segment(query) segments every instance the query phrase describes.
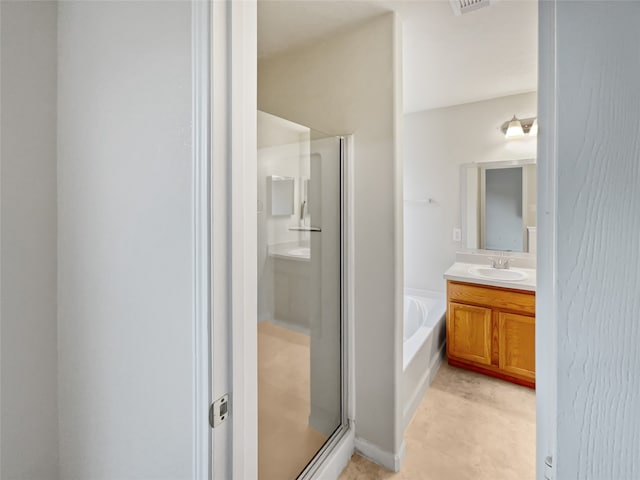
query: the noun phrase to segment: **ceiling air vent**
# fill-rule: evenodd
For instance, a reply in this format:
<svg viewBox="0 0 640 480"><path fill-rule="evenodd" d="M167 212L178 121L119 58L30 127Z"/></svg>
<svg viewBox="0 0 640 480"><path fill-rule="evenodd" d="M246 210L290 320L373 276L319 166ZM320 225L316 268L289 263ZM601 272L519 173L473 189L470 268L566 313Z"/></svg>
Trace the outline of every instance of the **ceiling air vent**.
<svg viewBox="0 0 640 480"><path fill-rule="evenodd" d="M487 7L491 5L491 0L449 0L453 11L456 16L462 15L481 8Z"/></svg>

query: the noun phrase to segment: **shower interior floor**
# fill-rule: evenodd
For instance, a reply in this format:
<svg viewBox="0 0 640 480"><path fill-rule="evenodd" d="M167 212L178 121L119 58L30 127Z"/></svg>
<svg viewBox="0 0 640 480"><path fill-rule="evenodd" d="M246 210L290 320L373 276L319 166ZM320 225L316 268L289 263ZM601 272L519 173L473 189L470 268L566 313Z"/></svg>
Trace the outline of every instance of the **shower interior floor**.
<svg viewBox="0 0 640 480"><path fill-rule="evenodd" d="M308 426L310 410L310 336L275 325L268 321L258 323L258 460L259 480L294 480L328 438L324 435Z"/></svg>

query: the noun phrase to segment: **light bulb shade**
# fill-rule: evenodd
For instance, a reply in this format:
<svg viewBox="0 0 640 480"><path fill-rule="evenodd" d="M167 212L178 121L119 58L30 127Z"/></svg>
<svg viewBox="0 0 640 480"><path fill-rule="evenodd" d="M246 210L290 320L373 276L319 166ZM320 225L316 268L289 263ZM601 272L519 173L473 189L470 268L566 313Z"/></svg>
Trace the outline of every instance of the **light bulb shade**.
<svg viewBox="0 0 640 480"><path fill-rule="evenodd" d="M537 136L538 132L538 128L537 117L533 122L529 130L529 135L532 136Z"/></svg>
<svg viewBox="0 0 640 480"><path fill-rule="evenodd" d="M506 138L515 138L519 137L524 136L524 131L521 122L514 116L512 120L509 123L505 135Z"/></svg>

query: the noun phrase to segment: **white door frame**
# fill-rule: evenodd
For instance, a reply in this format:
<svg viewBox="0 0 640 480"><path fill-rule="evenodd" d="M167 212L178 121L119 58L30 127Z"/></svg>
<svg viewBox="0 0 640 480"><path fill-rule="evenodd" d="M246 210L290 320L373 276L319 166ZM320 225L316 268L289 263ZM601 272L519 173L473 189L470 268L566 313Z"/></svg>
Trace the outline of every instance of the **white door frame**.
<svg viewBox="0 0 640 480"><path fill-rule="evenodd" d="M255 0L193 0L192 5L193 124L194 242L194 299L193 322L194 354L194 438L193 477L199 480L257 479L257 325L256 244L257 238L256 207L256 176L257 8ZM230 414L227 421L212 430L209 425L209 408L212 401L228 393Z"/></svg>
<svg viewBox="0 0 640 480"><path fill-rule="evenodd" d="M192 176L192 236L193 240L192 259L193 302L192 311L193 391L193 450L192 467L193 477L198 480L210 480L210 467L212 458L211 439L208 416L209 406L211 401L210 334L211 295L210 268L211 262L210 245L210 71L211 50L210 45L210 3L205 1L192 2L192 20L191 24L192 36Z"/></svg>
<svg viewBox="0 0 640 480"><path fill-rule="evenodd" d="M258 394L257 383L257 5L255 0L229 1L227 16L229 47L229 87L230 151L228 156L230 163L230 230L231 340L232 428L232 479L257 479L257 398Z"/></svg>
<svg viewBox="0 0 640 480"><path fill-rule="evenodd" d="M557 397L557 359L558 359L556 322L557 314L557 247L556 243L557 189L556 93L556 42L555 35L556 13L556 0L538 2L539 14L539 54L538 108L539 130L537 152L538 177L537 188L537 272L536 313L536 479L545 480L545 473L553 478L553 471L545 466L545 457L551 457L556 465Z"/></svg>

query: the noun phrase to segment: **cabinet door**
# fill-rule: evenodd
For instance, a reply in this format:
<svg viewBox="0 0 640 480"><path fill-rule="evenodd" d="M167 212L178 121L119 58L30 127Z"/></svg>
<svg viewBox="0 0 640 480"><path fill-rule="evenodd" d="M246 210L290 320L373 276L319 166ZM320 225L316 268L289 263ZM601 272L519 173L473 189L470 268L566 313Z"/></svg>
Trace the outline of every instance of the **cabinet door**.
<svg viewBox="0 0 640 480"><path fill-rule="evenodd" d="M499 366L505 373L509 373L526 379L535 380L535 317L502 312L498 312L499 324Z"/></svg>
<svg viewBox="0 0 640 480"><path fill-rule="evenodd" d="M449 314L447 320L447 352L450 357L472 361L480 364L491 365L491 325L492 313L491 309L452 302L449 302Z"/></svg>

